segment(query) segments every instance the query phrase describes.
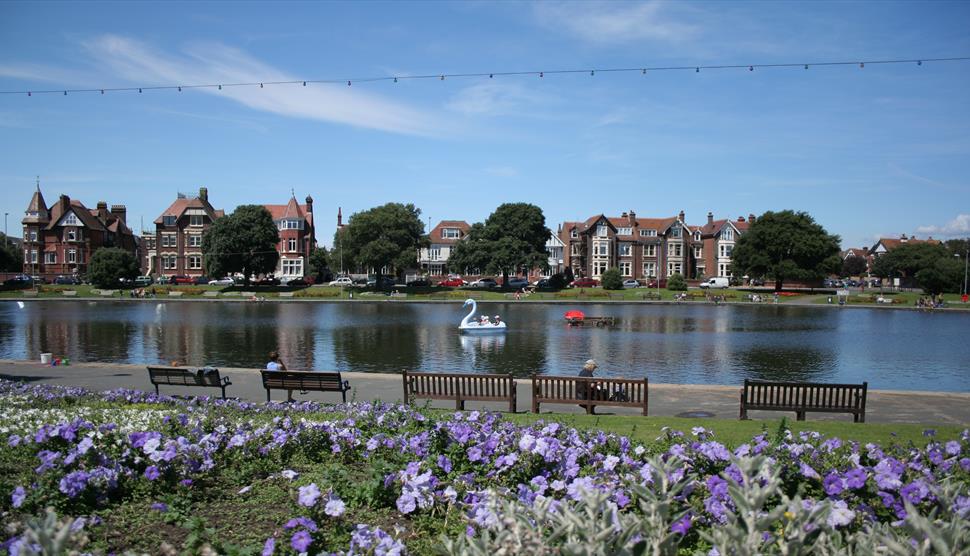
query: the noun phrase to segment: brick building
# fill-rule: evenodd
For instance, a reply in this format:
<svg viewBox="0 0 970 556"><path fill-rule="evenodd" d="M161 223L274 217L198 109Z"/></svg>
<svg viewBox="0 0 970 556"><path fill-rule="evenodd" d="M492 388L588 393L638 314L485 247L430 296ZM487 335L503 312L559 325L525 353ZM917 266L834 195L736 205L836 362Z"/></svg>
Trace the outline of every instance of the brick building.
<svg viewBox="0 0 970 556"><path fill-rule="evenodd" d="M428 238L430 243L427 247L423 247L418 250L417 263L422 273L431 276L441 276L447 274L447 262L455 245L467 236L471 226L465 221L455 220L442 220L430 232Z"/></svg>
<svg viewBox="0 0 970 556"><path fill-rule="evenodd" d="M695 270L696 277L732 277L731 266L731 258L734 246L738 238L747 231L750 224L754 222L756 217L752 214L746 219L740 216L737 220L722 219L715 220L712 211L707 214L707 223L703 226L694 229L693 255L696 261Z"/></svg>
<svg viewBox="0 0 970 556"><path fill-rule="evenodd" d="M209 201L207 188L201 187L197 197L190 198L180 193L175 201L154 221L155 227L154 237L146 237L144 249L148 263L145 270L147 274L160 277L168 277L176 275L195 276L203 276L202 235L216 219L225 215L223 210L213 208Z"/></svg>
<svg viewBox="0 0 970 556"><path fill-rule="evenodd" d="M126 206L114 205L109 208L106 202L100 200L95 209L89 209L81 202L62 194L52 206L47 206L38 183L22 221L23 227L24 273L50 279L60 275L77 275L86 273L91 257L97 249L104 247L117 247L127 250L137 257L137 245L136 238L126 224Z"/></svg>
<svg viewBox="0 0 970 556"><path fill-rule="evenodd" d="M280 238L277 248L280 257L275 275L284 281L303 277L309 275L309 256L316 247L315 228L313 218L313 200L311 196L306 197L304 205L299 205L294 194L286 205L262 205L270 212L277 227Z"/></svg>

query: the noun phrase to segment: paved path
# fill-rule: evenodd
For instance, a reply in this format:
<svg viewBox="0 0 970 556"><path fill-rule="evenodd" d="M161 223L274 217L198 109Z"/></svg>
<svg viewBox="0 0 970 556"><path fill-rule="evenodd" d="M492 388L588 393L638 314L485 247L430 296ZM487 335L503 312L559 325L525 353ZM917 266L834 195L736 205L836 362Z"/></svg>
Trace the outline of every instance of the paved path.
<svg viewBox="0 0 970 556"><path fill-rule="evenodd" d="M868 390L866 422L970 425L970 394ZM54 384L78 386L97 391L123 387L151 391L145 366L133 365L87 363L53 367L31 362L0 361L0 378ZM738 417L739 399L739 386L649 384L649 415L654 416L674 416L689 412L706 412L717 418L733 419ZM359 401L383 400L396 402L402 398L402 381L399 375L348 372L343 374L353 387L350 396ZM253 401L265 401L265 391L262 387L259 373L251 369L221 369L234 383L227 390L229 395ZM162 393L186 395L218 394L218 389L163 386ZM529 380L518 380L519 411L529 411L531 396ZM583 413L582 409L575 405L542 405L542 412ZM339 394L313 392L296 398L322 401L340 401ZM808 420L838 420L851 422L851 415L809 413ZM466 402L466 409L504 409L505 404ZM603 407L597 413L639 415L636 410ZM787 414L776 412L749 412L751 418L776 418ZM453 408L454 402L433 402L432 407ZM274 399L278 401L286 398L282 391L274 391ZM794 420L794 413L787 415Z"/></svg>

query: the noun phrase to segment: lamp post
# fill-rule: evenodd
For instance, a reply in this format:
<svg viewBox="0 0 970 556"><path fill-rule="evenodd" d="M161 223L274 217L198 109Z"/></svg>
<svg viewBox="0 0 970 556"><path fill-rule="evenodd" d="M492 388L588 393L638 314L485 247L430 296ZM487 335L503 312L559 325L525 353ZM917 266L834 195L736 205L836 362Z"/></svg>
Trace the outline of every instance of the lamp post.
<svg viewBox="0 0 970 556"><path fill-rule="evenodd" d="M9 213L5 212L4 215L4 244L5 248L7 246L9 242L8 238L7 225L7 218Z"/></svg>

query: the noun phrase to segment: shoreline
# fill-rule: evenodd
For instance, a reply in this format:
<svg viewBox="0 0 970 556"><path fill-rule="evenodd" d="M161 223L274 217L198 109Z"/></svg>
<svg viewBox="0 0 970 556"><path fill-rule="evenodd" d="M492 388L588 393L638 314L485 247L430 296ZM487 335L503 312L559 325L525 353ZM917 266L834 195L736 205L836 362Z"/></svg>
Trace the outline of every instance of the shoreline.
<svg viewBox="0 0 970 556"><path fill-rule="evenodd" d="M805 302L794 300L777 303L766 302L724 301L716 303L705 300L676 301L672 300L659 300L563 299L539 299L531 300L526 298L521 300L503 299L474 299L479 304L497 303L514 304L547 304L551 305L574 304L586 305L591 304L624 305L667 305L686 306L699 305L714 306L767 307L807 307L837 309L909 310L930 313L961 313L970 314L970 304L938 308L917 307L909 304L862 304L858 303L842 305L825 303ZM213 303L365 303L461 304L465 299L409 299L405 297L384 297L372 299L322 298L286 298L272 297L256 302L246 298L215 298L183 297L129 298L94 296L90 297L48 297L0 298L0 302L92 302L103 303L184 303L188 302Z"/></svg>

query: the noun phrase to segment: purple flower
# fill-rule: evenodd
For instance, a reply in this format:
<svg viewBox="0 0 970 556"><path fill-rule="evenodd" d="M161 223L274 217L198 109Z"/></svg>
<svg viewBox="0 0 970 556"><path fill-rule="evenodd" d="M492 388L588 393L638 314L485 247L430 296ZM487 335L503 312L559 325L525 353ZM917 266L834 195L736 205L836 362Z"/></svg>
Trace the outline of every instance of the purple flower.
<svg viewBox="0 0 970 556"><path fill-rule="evenodd" d="M289 520L284 526L284 530L294 529L298 527L302 527L309 531L314 532L318 531L318 526L312 519L305 517L297 517Z"/></svg>
<svg viewBox="0 0 970 556"><path fill-rule="evenodd" d="M823 487L826 494L833 497L839 495L845 488L844 480L840 474L836 471L832 471L823 479Z"/></svg>
<svg viewBox="0 0 970 556"><path fill-rule="evenodd" d="M270 556L274 553L275 547L275 537L268 537L264 545L263 549L260 556Z"/></svg>
<svg viewBox="0 0 970 556"><path fill-rule="evenodd" d="M167 504L160 502L156 502L151 505L151 509L159 512L164 513L168 511L168 507Z"/></svg>
<svg viewBox="0 0 970 556"><path fill-rule="evenodd" d="M90 476L86 471L80 470L69 473L61 479L59 485L59 490L71 498L73 498L80 494L86 487Z"/></svg>
<svg viewBox="0 0 970 556"><path fill-rule="evenodd" d="M295 533L291 538L291 547L298 552L306 552L312 542L312 538L308 532L302 530Z"/></svg>
<svg viewBox="0 0 970 556"><path fill-rule="evenodd" d="M338 497L332 494L328 498L325 508L324 513L332 517L340 517L345 511L345 503Z"/></svg>
<svg viewBox="0 0 970 556"><path fill-rule="evenodd" d="M814 479L819 479L820 477L818 473L810 466L804 462L800 462L800 471L803 476L807 478Z"/></svg>
<svg viewBox="0 0 970 556"><path fill-rule="evenodd" d="M305 507L313 507L321 496L321 492L315 483L310 484L299 488L298 503Z"/></svg>
<svg viewBox="0 0 970 556"><path fill-rule="evenodd" d="M11 503L13 508L19 508L23 503L26 497L26 492L23 486L17 486L14 490L11 495Z"/></svg>
<svg viewBox="0 0 970 556"><path fill-rule="evenodd" d="M153 481L157 479L160 475L159 469L153 465L146 468L144 475L148 480Z"/></svg>
<svg viewBox="0 0 970 556"><path fill-rule="evenodd" d="M841 527L850 524L855 518L855 512L849 509L845 501L839 500L834 503L831 511L826 519L827 524L832 527Z"/></svg>
<svg viewBox="0 0 970 556"><path fill-rule="evenodd" d="M900 495L914 505L919 503L929 494L929 490L923 481L917 480L906 485L900 489Z"/></svg>
<svg viewBox="0 0 970 556"><path fill-rule="evenodd" d="M446 473L450 473L452 469L452 462L447 456L443 455L439 455L437 459L437 465Z"/></svg>
<svg viewBox="0 0 970 556"><path fill-rule="evenodd" d="M405 492L397 499L396 504L397 508L401 513L406 514L413 512L416 508L416 500L412 494Z"/></svg>
<svg viewBox="0 0 970 556"><path fill-rule="evenodd" d="M692 523L691 519L691 515L689 512L683 516L683 517L672 524L670 528L671 532L678 533L682 535L686 535L689 531L691 527Z"/></svg>
<svg viewBox="0 0 970 556"><path fill-rule="evenodd" d="M961 446L959 442L955 441L950 441L945 444L945 450L948 455L953 456L959 455L961 451Z"/></svg>
<svg viewBox="0 0 970 556"><path fill-rule="evenodd" d="M867 473L864 469L856 467L846 472L845 477L845 483L848 488L853 489L859 489L865 486L867 479Z"/></svg>

